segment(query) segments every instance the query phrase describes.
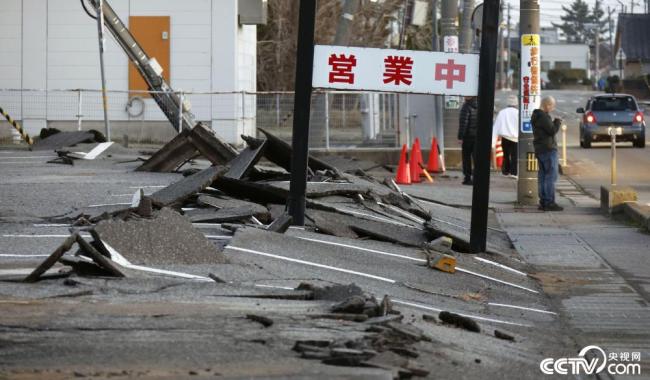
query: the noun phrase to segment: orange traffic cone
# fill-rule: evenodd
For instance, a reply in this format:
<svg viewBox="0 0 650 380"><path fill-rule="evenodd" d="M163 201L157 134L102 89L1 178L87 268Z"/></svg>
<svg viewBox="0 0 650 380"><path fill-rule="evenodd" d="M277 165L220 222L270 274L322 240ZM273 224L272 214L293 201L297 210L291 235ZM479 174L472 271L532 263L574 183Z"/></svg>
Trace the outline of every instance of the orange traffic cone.
<svg viewBox="0 0 650 380"><path fill-rule="evenodd" d="M404 144L402 149L395 179L396 184L405 184L403 185L411 184L410 168L409 167L407 155L407 146L408 145Z"/></svg>
<svg viewBox="0 0 650 380"><path fill-rule="evenodd" d="M439 159L439 152L438 147L437 140L434 136L432 139L431 149L428 160L427 169L430 173L436 173L441 172L441 169Z"/></svg>
<svg viewBox="0 0 650 380"><path fill-rule="evenodd" d="M423 162L419 138L416 138L411 150L410 161L410 174L412 183L417 183L421 182L420 177L423 173L420 164Z"/></svg>
<svg viewBox="0 0 650 380"><path fill-rule="evenodd" d="M495 159L497 168L502 168L503 162L503 155L504 157L502 146L502 141L500 136L498 136L496 141L495 152Z"/></svg>

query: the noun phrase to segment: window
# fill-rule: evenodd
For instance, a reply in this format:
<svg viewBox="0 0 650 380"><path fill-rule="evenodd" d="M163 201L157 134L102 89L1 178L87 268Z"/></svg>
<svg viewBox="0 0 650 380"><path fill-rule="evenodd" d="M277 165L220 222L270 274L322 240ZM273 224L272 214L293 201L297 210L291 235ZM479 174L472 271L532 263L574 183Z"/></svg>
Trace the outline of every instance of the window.
<svg viewBox="0 0 650 380"><path fill-rule="evenodd" d="M592 103L592 111L636 111L637 109L636 103L632 97L597 97Z"/></svg>
<svg viewBox="0 0 650 380"><path fill-rule="evenodd" d="M557 69L563 70L567 69L571 69L571 62L569 61L556 61L555 64L554 68Z"/></svg>
<svg viewBox="0 0 650 380"><path fill-rule="evenodd" d="M550 62L548 61L541 61L541 71L544 72L548 72L550 69Z"/></svg>

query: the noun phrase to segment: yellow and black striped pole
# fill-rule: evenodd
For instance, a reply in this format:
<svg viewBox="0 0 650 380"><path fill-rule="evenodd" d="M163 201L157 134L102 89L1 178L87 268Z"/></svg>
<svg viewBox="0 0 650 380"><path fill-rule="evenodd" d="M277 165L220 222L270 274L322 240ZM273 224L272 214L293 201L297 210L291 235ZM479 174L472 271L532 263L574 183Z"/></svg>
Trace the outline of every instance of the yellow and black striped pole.
<svg viewBox="0 0 650 380"><path fill-rule="evenodd" d="M0 112L6 119L19 133L21 137L27 144L31 146L34 143L32 138L27 134L20 124L15 120L1 107L0 108Z"/></svg>

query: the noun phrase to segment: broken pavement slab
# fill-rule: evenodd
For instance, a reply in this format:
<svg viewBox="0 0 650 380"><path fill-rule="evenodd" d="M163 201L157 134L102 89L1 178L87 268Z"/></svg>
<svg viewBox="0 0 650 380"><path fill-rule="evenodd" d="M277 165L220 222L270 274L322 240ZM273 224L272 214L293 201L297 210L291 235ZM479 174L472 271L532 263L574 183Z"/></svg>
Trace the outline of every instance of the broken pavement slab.
<svg viewBox="0 0 650 380"><path fill-rule="evenodd" d="M53 266L66 252L68 252L77 241L78 234L74 233L67 238L59 247L36 268L23 280L26 282L35 282L39 280L40 276Z"/></svg>
<svg viewBox="0 0 650 380"><path fill-rule="evenodd" d="M185 211L184 214L192 223L223 223L240 221L242 222L249 221L251 217L255 217L262 221L266 221L270 219L270 215L268 212L260 211L259 207L239 206L237 207L228 207L219 209L209 208L202 208Z"/></svg>
<svg viewBox="0 0 650 380"><path fill-rule="evenodd" d="M231 167L225 175L225 177L236 179L241 179L247 175L253 168L255 164L259 161L263 154L266 147L266 140L258 139L242 135L241 137L246 141L247 147L243 150L232 160L227 164Z"/></svg>
<svg viewBox="0 0 650 380"><path fill-rule="evenodd" d="M72 132L60 132L38 141L29 148L34 151L52 150L54 151L63 148L86 142L95 142L95 136L92 132L78 131Z"/></svg>
<svg viewBox="0 0 650 380"><path fill-rule="evenodd" d="M264 155L268 160L283 168L289 172L291 171L291 161L292 149L291 145L280 139L271 133L263 129L258 127L257 130L263 133L267 140L267 146L265 150ZM308 166L312 171L323 170L329 170L337 172L337 169L333 166L321 160L309 155Z"/></svg>
<svg viewBox="0 0 650 380"><path fill-rule="evenodd" d="M101 221L91 232L95 240L107 243L133 264L140 265L206 264L226 263L226 258L206 238L201 232L194 228L187 218L168 208L164 208L155 212L151 219L132 219L125 221L117 219ZM103 253L110 257L110 252Z"/></svg>
<svg viewBox="0 0 650 380"><path fill-rule="evenodd" d="M235 158L238 153L234 148L220 139L206 126L200 123L191 130L185 130L178 134L173 139L160 149L153 154L148 160L136 169L136 171L170 172L176 169L189 160L199 154L203 156L207 159L214 165L223 165Z"/></svg>
<svg viewBox="0 0 650 380"><path fill-rule="evenodd" d="M154 205L161 207L172 205L182 202L193 195L201 191L207 187L221 175L226 172L227 168L219 166L213 166L190 176L184 178L164 188L153 193L150 197Z"/></svg>
<svg viewBox="0 0 650 380"><path fill-rule="evenodd" d="M35 269L24 279L24 282L35 282L39 280L43 274L58 262L66 263L63 258L64 254L70 250L75 243L77 243L82 253L89 258L101 269L112 276L119 277L125 277L124 273L118 269L116 265L109 259L103 256L77 233L73 233L49 256Z"/></svg>
<svg viewBox="0 0 650 380"><path fill-rule="evenodd" d="M164 172L170 172L176 169L199 153L196 148L187 138L190 131L185 129L157 151L139 167L134 170L139 171Z"/></svg>

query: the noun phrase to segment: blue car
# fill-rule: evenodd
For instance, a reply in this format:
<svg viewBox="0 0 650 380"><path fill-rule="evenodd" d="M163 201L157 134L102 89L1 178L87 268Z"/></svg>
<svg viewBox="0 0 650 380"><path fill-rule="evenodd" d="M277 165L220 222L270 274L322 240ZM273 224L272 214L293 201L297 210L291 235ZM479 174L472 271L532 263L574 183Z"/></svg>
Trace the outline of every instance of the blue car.
<svg viewBox="0 0 650 380"><path fill-rule="evenodd" d="M622 127L623 134L616 137L617 142L622 141L632 142L635 148L645 148L646 128L643 111L638 105L637 101L633 96L625 94L603 94L591 97L588 101L585 108L579 107L576 112L583 115L580 121L580 145L584 148L591 148L592 142L598 142L611 141L608 131L608 127Z"/></svg>

